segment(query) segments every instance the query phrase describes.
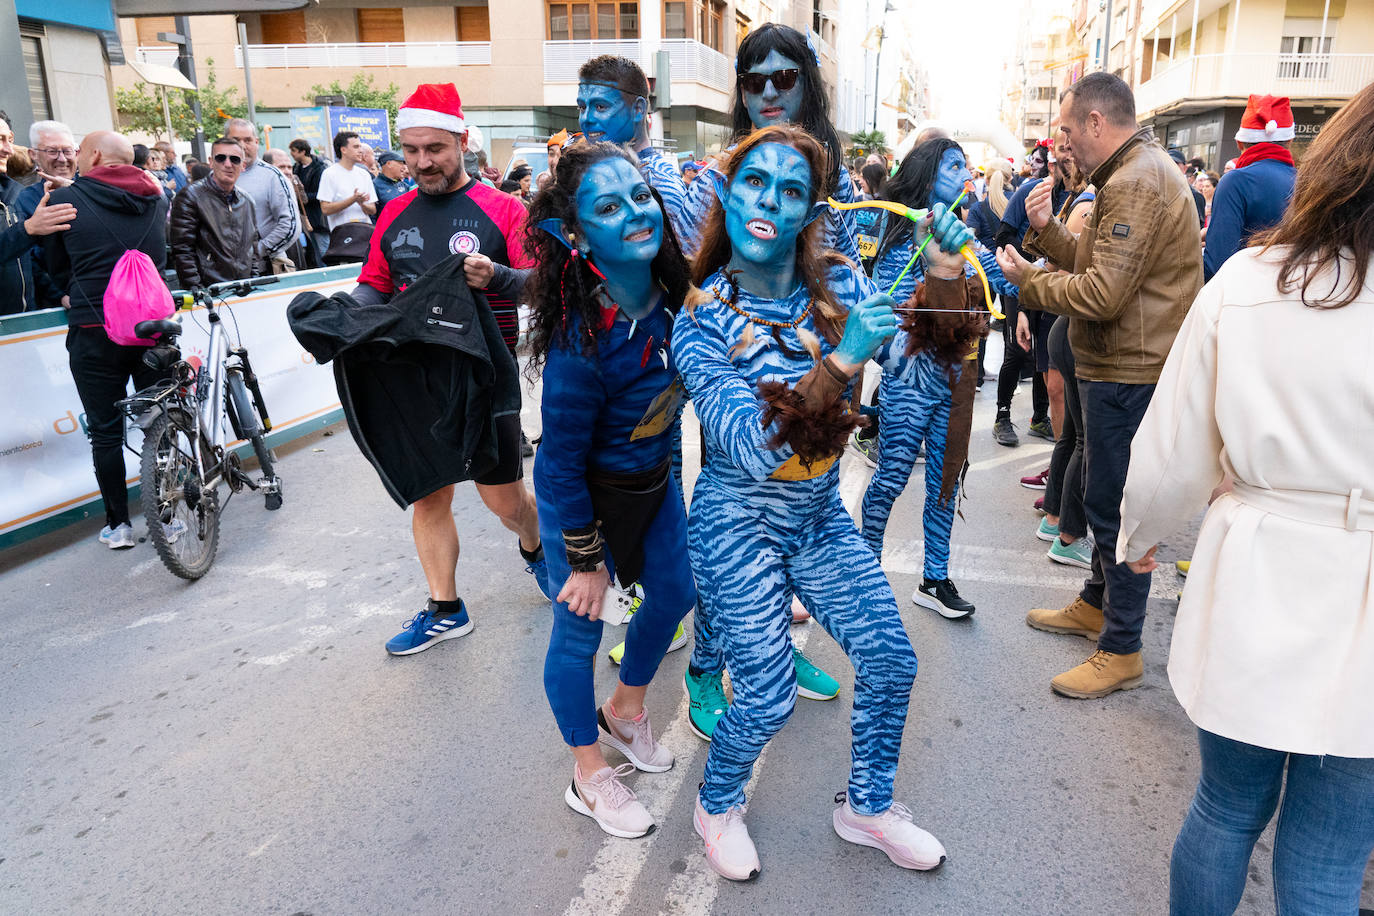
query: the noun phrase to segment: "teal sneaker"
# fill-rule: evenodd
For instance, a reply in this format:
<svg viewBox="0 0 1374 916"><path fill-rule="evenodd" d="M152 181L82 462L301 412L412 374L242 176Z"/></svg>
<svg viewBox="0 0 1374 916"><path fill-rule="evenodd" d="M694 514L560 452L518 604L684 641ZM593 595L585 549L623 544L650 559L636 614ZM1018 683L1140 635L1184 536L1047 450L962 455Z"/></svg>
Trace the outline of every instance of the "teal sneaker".
<svg viewBox="0 0 1374 916"><path fill-rule="evenodd" d="M1087 569L1092 569L1092 546L1087 538L1079 538L1066 546L1056 535L1046 555L1051 560L1057 563Z"/></svg>
<svg viewBox="0 0 1374 916"><path fill-rule="evenodd" d="M705 672L694 676L690 664L684 674L684 685L689 701L689 726L697 736L709 742L719 720L727 711L729 704L723 688L723 672Z"/></svg>
<svg viewBox="0 0 1374 916"><path fill-rule="evenodd" d="M824 701L834 699L839 693L839 683L818 667L798 648L793 646L793 658L798 686L798 695L813 700Z"/></svg>
<svg viewBox="0 0 1374 916"><path fill-rule="evenodd" d="M1047 517L1042 517L1039 523L1038 529L1035 536L1042 541L1053 542L1058 538L1059 532L1059 526L1049 523Z"/></svg>

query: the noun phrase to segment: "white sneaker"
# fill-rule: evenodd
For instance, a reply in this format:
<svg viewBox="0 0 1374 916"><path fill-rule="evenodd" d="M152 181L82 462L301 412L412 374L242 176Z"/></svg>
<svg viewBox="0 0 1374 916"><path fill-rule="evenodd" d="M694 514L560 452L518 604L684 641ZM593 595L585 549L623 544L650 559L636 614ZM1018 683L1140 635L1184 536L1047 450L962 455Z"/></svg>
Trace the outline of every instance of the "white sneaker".
<svg viewBox="0 0 1374 916"><path fill-rule="evenodd" d="M647 835L655 829L653 818L631 790L620 781L620 777L633 772L633 765L625 764L616 768L604 767L584 781L576 765L573 778L565 793L565 801L574 811L594 819L603 831L611 835L624 838L637 838Z"/></svg>
<svg viewBox="0 0 1374 916"><path fill-rule="evenodd" d="M750 881L760 873L760 865L756 848L742 819L748 808L743 805L733 806L722 814L712 815L705 812L698 794L694 810L694 827L697 833L704 841L706 857L711 868L725 878L737 881Z"/></svg>
<svg viewBox="0 0 1374 916"><path fill-rule="evenodd" d="M178 518L173 518L172 522L164 523L162 526L167 544L171 545L176 543L182 535L188 531L188 527L185 522Z"/></svg>
<svg viewBox="0 0 1374 916"><path fill-rule="evenodd" d="M842 793L843 803L833 813L833 829L841 838L855 844L879 849L885 853L893 863L905 868L919 870L930 870L942 865L947 856L945 848L933 835L915 825L911 811L903 805L894 802L886 812L873 816L861 815L852 809L846 796Z"/></svg>
<svg viewBox="0 0 1374 916"><path fill-rule="evenodd" d="M635 720L620 718L612 712L611 704L608 700L598 711L597 715L600 734L600 742L618 750L639 770L654 773L665 772L674 766L674 756L670 750L655 741L646 707Z"/></svg>
<svg viewBox="0 0 1374 916"><path fill-rule="evenodd" d="M99 541L111 549L127 549L132 548L137 544L130 524L124 523L113 529L106 525L99 534Z"/></svg>

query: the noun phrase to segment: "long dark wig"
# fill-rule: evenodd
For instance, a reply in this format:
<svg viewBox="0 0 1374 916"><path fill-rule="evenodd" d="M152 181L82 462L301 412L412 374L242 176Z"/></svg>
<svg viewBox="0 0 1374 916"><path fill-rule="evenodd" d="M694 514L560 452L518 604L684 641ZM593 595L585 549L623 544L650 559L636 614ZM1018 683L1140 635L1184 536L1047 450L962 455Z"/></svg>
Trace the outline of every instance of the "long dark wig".
<svg viewBox="0 0 1374 916"><path fill-rule="evenodd" d="M524 247L536 266L526 285L532 312L530 337L531 357L526 372L531 379L536 378L551 348L561 347L595 357L601 304L596 292L602 282L583 257L574 257L568 246L538 226L542 220L559 219L575 247L582 241L582 229L578 223L575 194L587 170L598 163L618 157L638 169L638 163L620 146L606 142L576 144L563 151L557 166L556 179L535 197L530 208ZM650 265L652 278L666 290L666 307L675 315L690 290L689 268L664 210L662 245ZM656 191L650 189L661 210L664 204Z"/></svg>
<svg viewBox="0 0 1374 916"><path fill-rule="evenodd" d="M816 328L834 345L840 340L847 311L836 302L827 285L827 270L831 265L849 262L842 256L825 250L823 244L824 220L816 219L807 225L798 236L796 244L796 269L805 284L812 299ZM826 167L826 153L820 142L798 126L782 124L758 129L744 138L734 149L721 168L728 181L732 181L743 161L754 148L767 143L778 143L789 146L801 153L811 167L812 183L809 205L814 205L821 197L819 186L820 170ZM702 243L692 267L692 281L699 287L717 270L728 265L734 251L726 229L723 202L719 197L712 207L701 233Z"/></svg>
<svg viewBox="0 0 1374 916"><path fill-rule="evenodd" d="M731 111L733 132L737 141L755 130L743 100L743 90L737 76L760 63L774 50L796 63L800 69L803 98L798 124L819 141L825 150L825 167L817 173L817 183L824 196L831 193L843 155L840 139L832 123L827 92L813 50L802 33L790 27L770 22L749 33L739 47L735 64L737 77L733 92Z"/></svg>
<svg viewBox="0 0 1374 916"><path fill-rule="evenodd" d="M926 349L948 370L951 386L955 382L954 369L961 364L978 338L986 333L986 321L982 315L965 312L939 313L916 311L903 314L901 325L908 333L907 356ZM903 161L896 174L887 182L883 197L915 209L928 208L941 158L949 149L964 150L955 140L942 137L928 140L914 148ZM904 217L888 212L879 256L912 238L915 224ZM926 284L921 283L906 305L920 310L928 307ZM980 286L976 291L977 297L982 295Z"/></svg>
<svg viewBox="0 0 1374 916"><path fill-rule="evenodd" d="M954 140L946 138L934 138L914 147L903 160L897 172L887 181L881 199L893 201L914 209L928 208L940 162L945 152L953 148L963 153L962 147ZM878 257L911 238L915 224L904 217L891 213L884 213L885 229Z"/></svg>

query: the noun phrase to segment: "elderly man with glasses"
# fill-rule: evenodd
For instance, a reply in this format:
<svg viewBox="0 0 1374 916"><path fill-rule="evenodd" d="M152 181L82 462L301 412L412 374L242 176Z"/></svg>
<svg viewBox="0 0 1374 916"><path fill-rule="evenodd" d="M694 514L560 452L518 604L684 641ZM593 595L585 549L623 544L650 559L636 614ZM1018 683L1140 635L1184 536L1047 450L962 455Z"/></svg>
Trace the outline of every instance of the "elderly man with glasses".
<svg viewBox="0 0 1374 916"><path fill-rule="evenodd" d="M30 128L30 153L41 180L20 192L15 202L19 220L26 221L35 215L45 194L47 185L66 186L75 179L77 171L77 144L69 127L61 122L44 120L35 122ZM62 291L49 275L43 258L41 246L35 241L30 254L33 286L31 307L39 309L62 306Z"/></svg>

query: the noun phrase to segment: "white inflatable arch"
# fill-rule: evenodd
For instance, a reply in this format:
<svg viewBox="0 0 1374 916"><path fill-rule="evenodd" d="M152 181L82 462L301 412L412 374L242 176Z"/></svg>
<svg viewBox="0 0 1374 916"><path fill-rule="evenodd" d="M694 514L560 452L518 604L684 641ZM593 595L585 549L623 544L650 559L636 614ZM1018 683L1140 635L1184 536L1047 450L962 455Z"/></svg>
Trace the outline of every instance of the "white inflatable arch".
<svg viewBox="0 0 1374 916"><path fill-rule="evenodd" d="M944 120L927 120L920 123L899 143L895 153L898 160L905 157L915 144L916 138L924 131L930 128L940 128L953 139L963 144L982 142L996 148L1001 155L1014 158L1018 162L1025 154L1025 148L1003 124L994 118L961 118Z"/></svg>

